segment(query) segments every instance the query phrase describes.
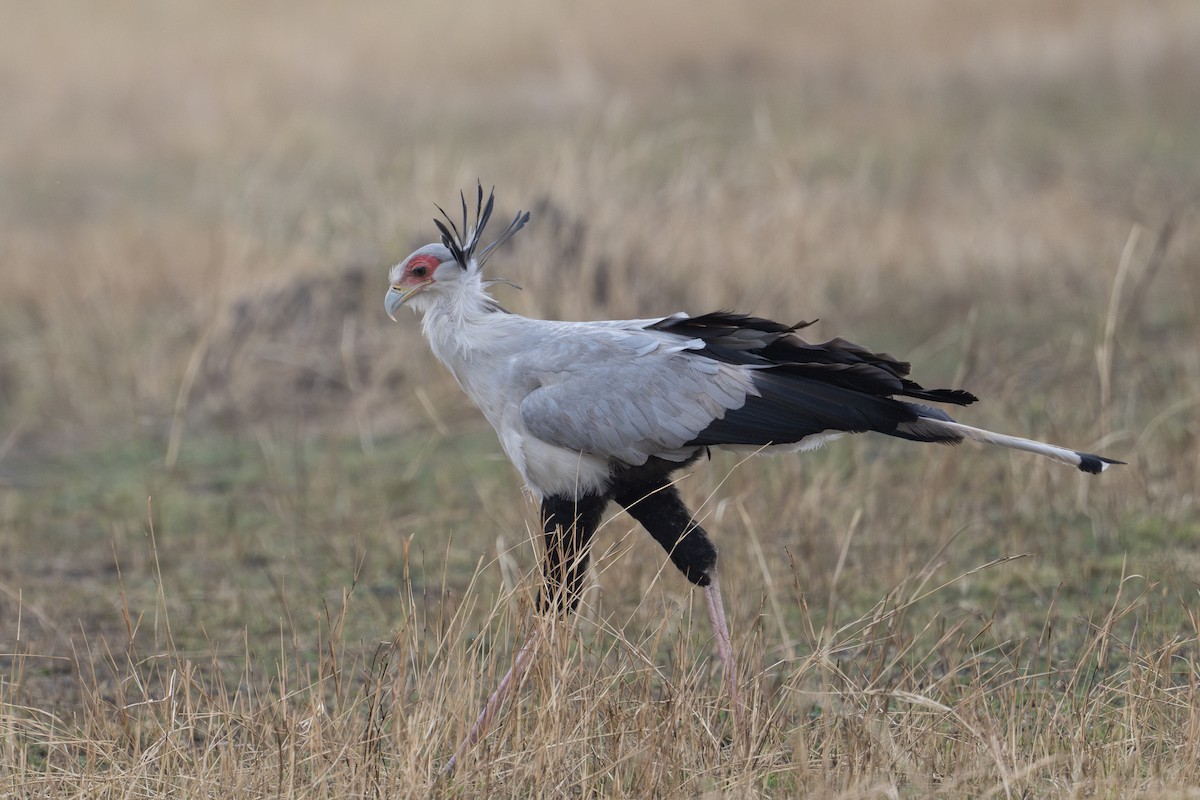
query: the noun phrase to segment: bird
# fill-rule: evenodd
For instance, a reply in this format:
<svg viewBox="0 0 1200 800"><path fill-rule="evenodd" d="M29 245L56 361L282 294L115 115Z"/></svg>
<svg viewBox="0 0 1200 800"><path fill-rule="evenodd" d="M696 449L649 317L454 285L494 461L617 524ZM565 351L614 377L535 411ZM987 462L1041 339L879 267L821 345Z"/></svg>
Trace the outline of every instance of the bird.
<svg viewBox="0 0 1200 800"><path fill-rule="evenodd" d="M539 506L543 536L542 579L536 605L541 619L566 616L577 608L595 534L610 501L625 509L666 551L669 559L689 582L702 588L735 715L739 705L735 660L719 582L717 548L680 497L673 476L716 448L762 451L809 450L846 435L871 432L910 441L955 444L968 440L1029 452L1095 475L1124 461L966 425L932 404L967 406L978 399L963 389L927 389L909 377L910 364L840 338L812 344L797 333L812 323L787 324L729 311L610 321L564 321L532 318L506 311L488 291L491 286L509 281L484 277L487 261L530 221L529 212L518 212L506 229L486 247L480 242L494 209L495 188L486 197L479 181L472 224L463 191L461 227L438 205L438 241L420 247L390 269L384 307L391 320L406 305L421 315L421 328L431 350L495 429L501 446ZM528 670L544 633L536 623L445 770L451 772L488 728L504 702Z"/></svg>

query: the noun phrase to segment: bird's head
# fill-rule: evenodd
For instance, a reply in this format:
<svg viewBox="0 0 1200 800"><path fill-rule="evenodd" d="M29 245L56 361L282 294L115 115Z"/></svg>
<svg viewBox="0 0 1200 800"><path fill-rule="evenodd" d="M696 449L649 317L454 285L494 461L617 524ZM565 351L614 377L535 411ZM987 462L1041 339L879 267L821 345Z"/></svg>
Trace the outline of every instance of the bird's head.
<svg viewBox="0 0 1200 800"><path fill-rule="evenodd" d="M494 189L484 205L482 185L479 185L475 225L469 224L465 195L459 194L462 201L462 232L444 211L438 207L446 221L433 220L441 235L441 242L425 245L391 268L389 276L390 286L385 296L385 310L394 321L397 310L406 304L421 312L440 298L451 297L469 286L480 287L479 275L488 257L526 224L530 217L529 212L519 212L504 232L494 241L476 255L477 248L494 206Z"/></svg>
<svg viewBox="0 0 1200 800"><path fill-rule="evenodd" d="M420 248L392 268L389 275L390 286L385 297L385 307L389 316L395 321L395 313L406 303L418 310L423 310L425 304L439 294L445 294L461 281L465 271L458 263L448 247L439 243L431 243Z"/></svg>

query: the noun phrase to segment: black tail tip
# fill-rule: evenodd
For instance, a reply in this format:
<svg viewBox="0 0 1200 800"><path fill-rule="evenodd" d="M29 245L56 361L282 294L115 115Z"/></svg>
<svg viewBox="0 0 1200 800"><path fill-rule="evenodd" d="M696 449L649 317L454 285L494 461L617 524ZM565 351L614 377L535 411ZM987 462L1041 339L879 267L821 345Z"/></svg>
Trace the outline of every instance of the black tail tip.
<svg viewBox="0 0 1200 800"><path fill-rule="evenodd" d="M1105 470L1108 466L1115 465L1123 465L1127 462L1120 461L1086 453L1078 452L1077 455L1081 458L1078 467L1081 471L1091 474L1099 474Z"/></svg>

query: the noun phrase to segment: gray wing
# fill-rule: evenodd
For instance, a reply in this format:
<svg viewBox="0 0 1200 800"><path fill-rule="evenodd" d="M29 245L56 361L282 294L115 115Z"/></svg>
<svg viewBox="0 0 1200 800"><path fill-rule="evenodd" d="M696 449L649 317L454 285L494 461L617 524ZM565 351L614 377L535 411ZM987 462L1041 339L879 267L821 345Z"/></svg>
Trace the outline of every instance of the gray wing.
<svg viewBox="0 0 1200 800"><path fill-rule="evenodd" d="M644 334L627 336L590 336L588 340L559 345L559 368L539 374L539 386L526 396L519 407L523 424L538 439L575 451L615 459L630 465L642 465L651 455L674 460L684 460L695 448L683 448L715 420L744 405L748 394L755 394L747 369L714 360L689 349L690 340Z"/></svg>

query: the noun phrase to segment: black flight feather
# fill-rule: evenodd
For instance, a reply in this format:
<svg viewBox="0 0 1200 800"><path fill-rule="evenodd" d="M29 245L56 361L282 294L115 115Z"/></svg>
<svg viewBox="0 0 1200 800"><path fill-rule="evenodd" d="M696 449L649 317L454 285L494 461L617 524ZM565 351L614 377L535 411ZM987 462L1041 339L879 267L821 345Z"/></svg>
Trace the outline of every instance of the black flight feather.
<svg viewBox="0 0 1200 800"><path fill-rule="evenodd" d="M672 317L655 324L652 328L704 341L706 346L702 352L718 360L770 370L774 373L804 377L880 397L905 396L929 401L966 405L977 400L970 392L954 389L928 389L907 378L911 366L885 353L876 353L844 339L836 338L823 343L809 343L793 332L806 323L790 327L774 321L725 311L720 311L696 317L684 318Z"/></svg>
<svg viewBox="0 0 1200 800"><path fill-rule="evenodd" d="M895 397L910 397L927 401L965 405L978 399L967 391L952 389L927 389L909 378L910 365L885 353L876 353L839 337L823 343L808 343L794 332L809 323L790 326L766 319L722 311L689 318L675 317L663 320L650 327L705 342L700 353L720 361L752 367L752 379L759 396L748 396L743 406L714 421L688 444L698 446L726 444L759 445L792 443L823 431L874 432L924 441L954 442L962 438L933 426L920 424L921 418L951 421L945 413L923 405L901 401Z"/></svg>

